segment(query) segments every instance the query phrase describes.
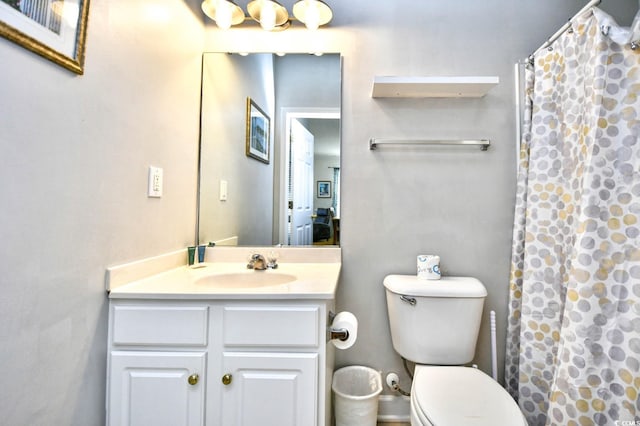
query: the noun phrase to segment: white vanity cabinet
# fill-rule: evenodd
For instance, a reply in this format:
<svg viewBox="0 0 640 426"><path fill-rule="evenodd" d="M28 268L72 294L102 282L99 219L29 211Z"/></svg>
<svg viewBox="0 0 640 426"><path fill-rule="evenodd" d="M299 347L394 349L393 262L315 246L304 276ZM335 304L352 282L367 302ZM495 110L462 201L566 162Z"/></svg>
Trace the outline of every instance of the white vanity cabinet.
<svg viewBox="0 0 640 426"><path fill-rule="evenodd" d="M205 377L205 353L156 352L112 351L111 356L111 384L109 425L202 425L204 416L204 386L200 379Z"/></svg>
<svg viewBox="0 0 640 426"><path fill-rule="evenodd" d="M112 301L110 305L107 404L107 425L202 425L204 418L209 315L209 307L203 304L131 302L127 301Z"/></svg>
<svg viewBox="0 0 640 426"><path fill-rule="evenodd" d="M316 304L251 304L242 303L223 306L223 344L222 363L224 375L222 379L227 383L222 390L222 425L277 425L282 426L317 425L320 359L319 348L326 334L320 329L321 317L325 315L325 308Z"/></svg>
<svg viewBox="0 0 640 426"><path fill-rule="evenodd" d="M274 300L184 300L119 298L110 300L108 381L107 392L107 425L195 425L228 426L254 425L267 426L328 426L330 422L330 378L333 368L333 350L327 346L326 331L329 310L333 308L333 301L328 299Z"/></svg>

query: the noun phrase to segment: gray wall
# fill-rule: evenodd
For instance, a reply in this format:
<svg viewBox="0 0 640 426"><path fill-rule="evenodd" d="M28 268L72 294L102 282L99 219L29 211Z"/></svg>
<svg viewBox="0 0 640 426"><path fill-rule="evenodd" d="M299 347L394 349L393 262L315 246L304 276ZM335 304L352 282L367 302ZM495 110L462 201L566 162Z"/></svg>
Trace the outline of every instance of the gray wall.
<svg viewBox="0 0 640 426"><path fill-rule="evenodd" d="M286 55L281 57L275 57L276 104L277 108L305 107L324 108L338 108L340 104L340 57L336 55L325 55L318 57L311 55Z"/></svg>
<svg viewBox="0 0 640 426"><path fill-rule="evenodd" d="M219 31L209 26L205 34L195 7L180 0L107 0L91 3L85 76L77 76L1 38L2 67L0 89L0 307L0 411L3 425L101 425L104 421L107 306L103 275L107 266L171 251L194 242L201 51L338 51L344 54L343 141L343 270L337 305L358 315L362 324L357 345L339 355L338 364L367 364L383 370L401 369L390 344L381 280L389 272L415 273L415 254L428 251L440 253L450 273L475 275L486 283L491 294L486 309L497 309L502 343L503 337L514 182L514 147L512 79L513 63L533 50L584 4L579 0L415 2L330 1L336 15L331 29L312 33L295 30L270 35L251 30ZM373 75L439 75L497 74L503 82L486 98L478 101L432 100L374 100L369 97ZM495 144L488 153L464 152L448 153L368 152L367 141L370 136L490 137ZM149 164L165 168L165 195L160 200L145 197ZM602 7L630 20L637 7L636 0L607 0ZM483 368L489 367L485 326L478 358Z"/></svg>
<svg viewBox="0 0 640 426"><path fill-rule="evenodd" d="M403 0L383 3L352 1L347 8L363 12L349 21L356 26L352 42L345 44L344 55L341 243L343 248L343 270L338 297L338 308L352 311L360 320L359 340L353 348L337 355L337 364L366 364L384 371L394 370L400 373L402 382L408 383L390 340L382 281L385 275L392 273L416 274L416 254L440 254L446 274L476 276L486 285L488 293L476 361L483 370L490 371L489 310L497 312L499 366L503 365L510 251L515 184L514 63L529 54L581 7L585 2L548 0L532 2L501 0L484 1L464 0L452 2L416 2ZM371 84L373 75L498 75L501 83L485 97L477 100L370 99ZM466 150L371 152L366 148L369 137L432 138L490 138L493 144L488 152ZM620 16L630 20L637 9L637 1L604 1L606 10L621 10Z"/></svg>
<svg viewBox="0 0 640 426"><path fill-rule="evenodd" d="M107 311L104 277L106 267L179 249L191 244L194 238L201 57L204 33L199 17L182 1L111 0L91 2L84 76L78 76L6 40L0 39L0 247L0 421L1 425L100 425L104 423ZM164 196L159 199L146 198L148 165L164 168Z"/></svg>

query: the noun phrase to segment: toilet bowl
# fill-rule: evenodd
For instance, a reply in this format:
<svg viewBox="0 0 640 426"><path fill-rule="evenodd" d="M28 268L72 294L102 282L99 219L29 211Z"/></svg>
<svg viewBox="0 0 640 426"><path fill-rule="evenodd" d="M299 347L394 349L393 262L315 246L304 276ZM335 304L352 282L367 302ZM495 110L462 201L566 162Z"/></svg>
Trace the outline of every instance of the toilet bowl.
<svg viewBox="0 0 640 426"><path fill-rule="evenodd" d="M404 358L416 364L410 400L412 426L526 426L526 422L516 403L500 385L485 373L477 369L463 366L473 360L481 321L486 289L479 280L469 277L445 277L436 281L420 280L416 276L402 275L388 275L384 282L393 348Z"/></svg>
<svg viewBox="0 0 640 426"><path fill-rule="evenodd" d="M517 405L508 393L496 382L489 376L480 370L472 367L416 365L411 394L411 426L454 426L458 425L473 426L526 426L527 424Z"/></svg>

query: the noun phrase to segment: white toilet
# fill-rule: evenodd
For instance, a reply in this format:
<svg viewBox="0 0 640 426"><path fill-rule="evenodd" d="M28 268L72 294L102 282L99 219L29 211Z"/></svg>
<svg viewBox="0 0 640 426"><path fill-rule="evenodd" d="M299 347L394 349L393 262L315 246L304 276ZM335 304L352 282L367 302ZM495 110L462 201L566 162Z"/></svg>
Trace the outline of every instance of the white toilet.
<svg viewBox="0 0 640 426"><path fill-rule="evenodd" d="M478 279L467 277L443 277L439 280L424 280L408 275L388 275L384 280L393 347L402 357L416 363L411 392L411 426L518 426L527 424L515 401L498 383L479 369L460 366L473 360L480 325L486 289Z"/></svg>

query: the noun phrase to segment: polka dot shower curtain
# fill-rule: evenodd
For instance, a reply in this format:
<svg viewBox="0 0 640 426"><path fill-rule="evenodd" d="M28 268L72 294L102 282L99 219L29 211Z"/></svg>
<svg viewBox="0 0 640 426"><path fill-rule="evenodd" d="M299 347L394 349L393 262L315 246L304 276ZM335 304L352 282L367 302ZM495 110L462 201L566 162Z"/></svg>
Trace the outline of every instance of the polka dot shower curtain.
<svg viewBox="0 0 640 426"><path fill-rule="evenodd" d="M640 11L631 28L621 28L601 10L594 8L572 20L572 28L555 41L552 47L536 54L532 66L525 71L526 97L518 182L512 258L505 380L507 388L518 402L530 425L640 425L640 152L640 46Z"/></svg>

